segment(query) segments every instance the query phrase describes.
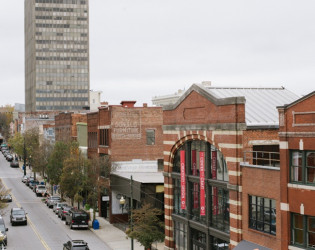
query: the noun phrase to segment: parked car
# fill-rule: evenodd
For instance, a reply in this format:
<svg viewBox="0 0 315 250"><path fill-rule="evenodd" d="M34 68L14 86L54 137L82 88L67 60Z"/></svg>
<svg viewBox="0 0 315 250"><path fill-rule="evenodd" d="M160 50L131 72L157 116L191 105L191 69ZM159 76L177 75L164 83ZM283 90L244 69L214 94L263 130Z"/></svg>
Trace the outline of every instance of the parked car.
<svg viewBox="0 0 315 250"><path fill-rule="evenodd" d="M80 240L70 240L72 241L68 241L68 242L63 244L63 250L89 250L88 243L84 242L86 241Z"/></svg>
<svg viewBox="0 0 315 250"><path fill-rule="evenodd" d="M30 176L29 176L26 181L25 183L28 187L29 185L29 183L34 180L34 177Z"/></svg>
<svg viewBox="0 0 315 250"><path fill-rule="evenodd" d="M56 214L58 214L59 209L64 205L68 205L66 203L58 202L54 204L53 208L53 212Z"/></svg>
<svg viewBox="0 0 315 250"><path fill-rule="evenodd" d="M4 202L12 202L12 196L9 194L5 194L7 195L2 195L0 198L1 201Z"/></svg>
<svg viewBox="0 0 315 250"><path fill-rule="evenodd" d="M66 215L66 217L65 224L70 226L70 229L77 228L84 228L88 229L88 226L89 216L85 211L74 208L71 208Z"/></svg>
<svg viewBox="0 0 315 250"><path fill-rule="evenodd" d="M62 219L60 220L65 220L67 214L72 207L67 205L63 205L58 211L58 217Z"/></svg>
<svg viewBox="0 0 315 250"><path fill-rule="evenodd" d="M36 184L35 191L36 196L45 196L47 194L47 190L45 185L39 185L41 184L37 185Z"/></svg>
<svg viewBox="0 0 315 250"><path fill-rule="evenodd" d="M8 228L6 228L4 220L1 216L0 218L0 231L3 236L1 237L0 238L0 243L2 243L3 242L5 247L6 245L7 247L8 242L7 244L7 236L6 232L8 231Z"/></svg>
<svg viewBox="0 0 315 250"><path fill-rule="evenodd" d="M10 218L10 222L12 226L16 224L23 224L27 225L27 218L25 210L22 208L18 208L16 207L11 209Z"/></svg>
<svg viewBox="0 0 315 250"><path fill-rule="evenodd" d="M13 156L11 154L7 154L6 156L6 160L10 162L13 161Z"/></svg>
<svg viewBox="0 0 315 250"><path fill-rule="evenodd" d="M14 168L18 168L19 166L19 162L15 160L13 160L12 162L11 160L10 167Z"/></svg>
<svg viewBox="0 0 315 250"><path fill-rule="evenodd" d="M31 181L29 183L29 188L33 190L33 188L34 186L39 184L39 181L35 180Z"/></svg>
<svg viewBox="0 0 315 250"><path fill-rule="evenodd" d="M28 179L29 175L23 175L21 181L24 183L26 183L27 179Z"/></svg>
<svg viewBox="0 0 315 250"><path fill-rule="evenodd" d="M50 208L53 208L53 205L58 202L60 202L61 199L60 196L51 196L47 201L46 205Z"/></svg>

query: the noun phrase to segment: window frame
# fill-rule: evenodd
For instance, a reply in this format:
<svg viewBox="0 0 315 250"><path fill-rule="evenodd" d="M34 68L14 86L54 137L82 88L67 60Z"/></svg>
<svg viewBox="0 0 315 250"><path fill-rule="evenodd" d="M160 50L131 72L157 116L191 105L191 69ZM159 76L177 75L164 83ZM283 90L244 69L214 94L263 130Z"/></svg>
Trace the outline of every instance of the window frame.
<svg viewBox="0 0 315 250"><path fill-rule="evenodd" d="M290 244L294 246L306 248L305 249L314 249L313 244L312 247L313 248L309 248L308 244L309 244L308 240L309 240L308 234L310 233L308 219L312 219L311 218L315 219L315 216L302 215L302 214L295 213L291 213L291 217L290 234ZM303 239L303 243L301 244L295 242L295 228L297 227L294 227L295 225L294 215L297 215L302 217L302 223L303 223L302 227ZM298 227L297 229L299 229Z"/></svg>
<svg viewBox="0 0 315 250"><path fill-rule="evenodd" d="M290 150L289 157L289 182L299 184L311 186L315 186L315 176L314 178L314 182L308 182L308 170L311 169L315 169L315 166L307 166L307 158L306 158L308 153L315 153L315 151L313 150ZM296 176L292 174L294 174L296 166L293 166L293 156L296 152L301 154L302 157L301 172L302 177L301 180L295 180L296 178Z"/></svg>
<svg viewBox="0 0 315 250"><path fill-rule="evenodd" d="M248 215L248 228L259 231L260 232L275 236L277 232L276 227L277 216L276 211L277 213L276 204L276 200L274 199L252 195L248 195L248 206L249 210ZM267 211L270 211L270 215L269 222L265 219L265 209L267 209ZM258 213L262 210L263 215L262 217L262 221L258 219L260 218ZM275 216L275 220L273 223L272 216L272 215L271 211L274 211ZM258 200L259 200L262 199L263 203L264 204L258 204ZM272 207L272 201L274 201L276 207ZM265 227L268 226L269 224L269 231L265 230ZM252 198L256 199L254 204ZM262 229L258 228L259 223ZM255 211L253 211L253 206L255 206ZM273 224L275 229L273 232L273 226L272 228ZM255 212L255 216L254 216L253 212ZM265 204L268 202L270 204ZM254 221L254 226L253 224Z"/></svg>
<svg viewBox="0 0 315 250"><path fill-rule="evenodd" d="M155 129L146 129L146 145L148 146L157 144L156 143L156 134L155 136L156 132Z"/></svg>

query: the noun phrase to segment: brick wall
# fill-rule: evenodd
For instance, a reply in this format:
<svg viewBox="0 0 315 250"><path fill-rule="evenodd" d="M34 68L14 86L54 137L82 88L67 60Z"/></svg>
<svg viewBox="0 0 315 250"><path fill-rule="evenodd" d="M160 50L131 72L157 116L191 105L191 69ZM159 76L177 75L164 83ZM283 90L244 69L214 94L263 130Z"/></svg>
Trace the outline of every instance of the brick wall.
<svg viewBox="0 0 315 250"><path fill-rule="evenodd" d="M281 233L282 241L281 249L288 249L288 245L290 245L291 239L290 231L291 225L291 220L290 213L296 213L301 214L301 209L302 203L304 209L303 214L311 216L315 216L315 206L314 201L315 193L314 186L303 185L290 186L290 150L315 150L315 92L313 92L308 95L289 105L279 108L279 115L280 131L279 136L281 145L280 149L281 171L281 201L283 208L281 211L282 223Z"/></svg>
<svg viewBox="0 0 315 250"><path fill-rule="evenodd" d="M208 142L218 148L223 154L226 161L229 172L229 184L236 188L229 190L230 200L230 227L231 227L230 238L231 247L235 246L242 238L241 231L242 226L239 218L241 215L241 194L237 190L241 184L240 175L240 163L242 160L242 144L243 130L235 129L241 127L245 122L245 109L244 104L238 104L217 106L199 93L193 91L174 109L164 110L163 115L163 123L164 127L163 131L164 149L164 170L167 174L172 172L172 166L173 158L177 148L189 140L203 140ZM170 249L174 249L173 224L171 217L173 210L173 187L172 178L165 176L164 184L165 200L165 246Z"/></svg>
<svg viewBox="0 0 315 250"><path fill-rule="evenodd" d="M77 130L76 123L79 122L87 122L87 115L85 114L75 114L72 112L68 112L66 113L59 113L59 114L55 116L55 126L56 141L61 141L68 142L66 141L76 140L77 134Z"/></svg>
<svg viewBox="0 0 315 250"><path fill-rule="evenodd" d="M280 170L270 170L247 167L242 167L242 210L242 223L243 239L249 241L262 245L271 249L280 249L281 245L281 227L280 196L279 186L280 174ZM276 230L277 228L276 236L265 233L260 232L256 230L249 228L249 195L259 196L276 200L276 209L277 213L276 222Z"/></svg>

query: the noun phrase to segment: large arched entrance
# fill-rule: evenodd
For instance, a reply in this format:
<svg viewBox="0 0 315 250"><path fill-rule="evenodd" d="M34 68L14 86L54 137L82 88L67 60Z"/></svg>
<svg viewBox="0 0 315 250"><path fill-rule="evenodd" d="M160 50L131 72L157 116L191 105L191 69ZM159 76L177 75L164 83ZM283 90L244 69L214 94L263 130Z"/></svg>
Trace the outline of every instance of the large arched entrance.
<svg viewBox="0 0 315 250"><path fill-rule="evenodd" d="M229 221L229 192L227 187L229 179L226 162L222 153L215 147L208 142L203 140L187 140L174 152L173 158L171 175L173 186L173 211L172 215L175 249L192 249L196 250L207 249L228 249L229 241L229 232L230 228Z"/></svg>

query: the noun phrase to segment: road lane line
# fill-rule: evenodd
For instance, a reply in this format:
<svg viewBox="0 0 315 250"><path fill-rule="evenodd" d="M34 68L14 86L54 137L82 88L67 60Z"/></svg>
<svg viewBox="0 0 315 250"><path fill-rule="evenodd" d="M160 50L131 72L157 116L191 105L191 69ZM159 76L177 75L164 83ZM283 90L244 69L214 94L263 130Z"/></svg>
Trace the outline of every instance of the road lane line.
<svg viewBox="0 0 315 250"><path fill-rule="evenodd" d="M51 250L51 249L42 237L31 220L29 219L31 218L27 217L27 220L31 227L34 232L39 239L42 244L43 245L45 249L50 250ZM11 193L12 198L17 205L18 207L22 207L20 203L17 200L15 196ZM2 182L5 188L8 189L9 189L6 184L5 184L3 180L2 181Z"/></svg>

